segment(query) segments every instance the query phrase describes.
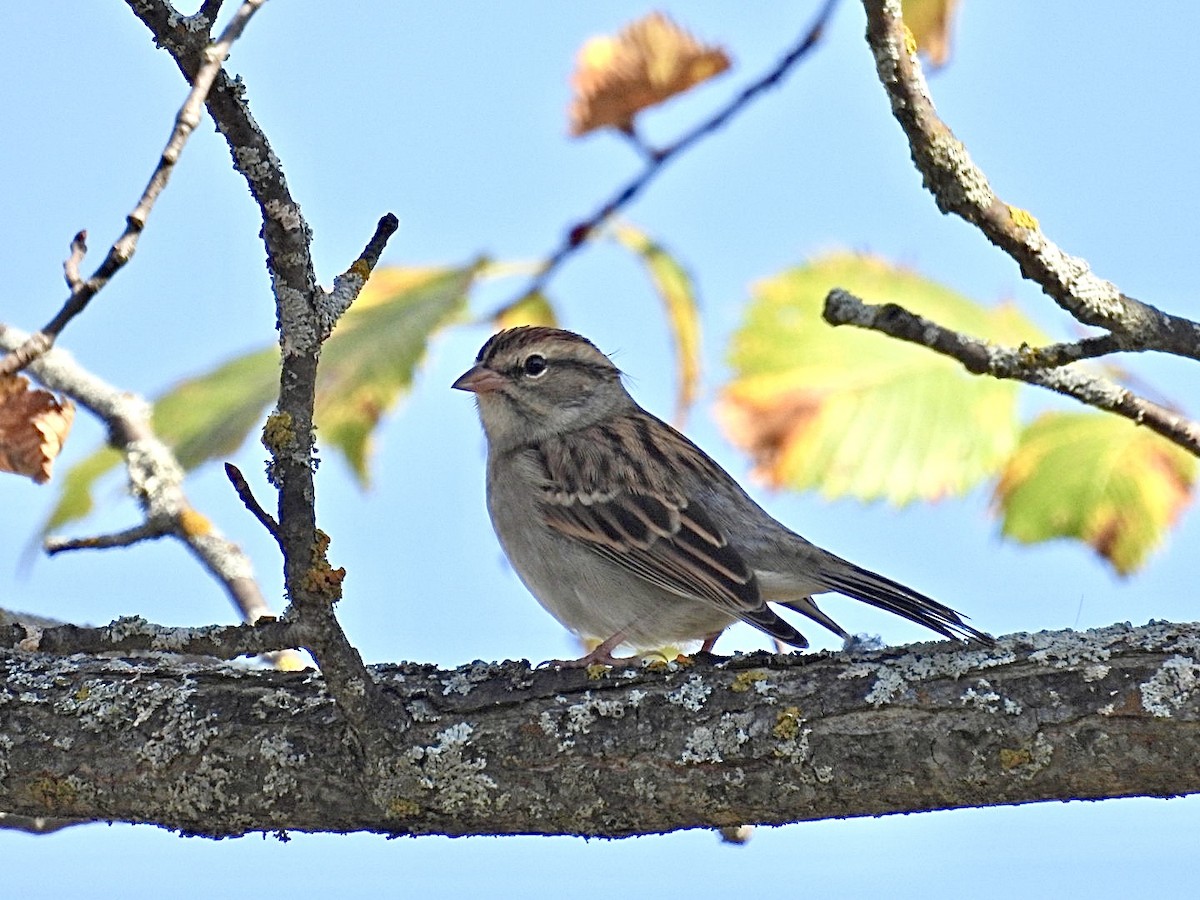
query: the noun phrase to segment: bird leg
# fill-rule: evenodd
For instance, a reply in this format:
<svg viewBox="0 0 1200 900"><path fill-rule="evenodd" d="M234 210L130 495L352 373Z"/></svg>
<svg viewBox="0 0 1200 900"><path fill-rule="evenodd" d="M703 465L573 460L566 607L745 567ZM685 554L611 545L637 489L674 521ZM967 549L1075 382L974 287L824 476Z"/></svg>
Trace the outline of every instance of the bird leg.
<svg viewBox="0 0 1200 900"><path fill-rule="evenodd" d="M711 654L713 647L723 632L723 629L704 637L703 644L698 652L700 653Z"/></svg>

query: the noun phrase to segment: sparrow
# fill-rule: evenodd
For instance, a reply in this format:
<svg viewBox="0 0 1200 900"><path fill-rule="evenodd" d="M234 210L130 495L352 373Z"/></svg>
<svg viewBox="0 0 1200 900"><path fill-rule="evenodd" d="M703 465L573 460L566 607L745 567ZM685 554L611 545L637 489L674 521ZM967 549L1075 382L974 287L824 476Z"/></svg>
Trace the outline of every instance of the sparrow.
<svg viewBox="0 0 1200 900"><path fill-rule="evenodd" d="M474 363L451 387L474 393L487 444L486 503L499 543L522 582L549 613L582 639L600 642L581 659L550 662L569 667L630 664L641 657L613 657L622 644L643 651L700 640L706 653L728 626L739 620L794 648L805 649L809 641L770 604L797 611L847 641L850 635L816 606L812 594L836 592L916 622L947 638L992 643L992 637L968 625L956 611L906 586L847 561L807 541L764 511L722 467L679 431L642 408L624 388L621 371L590 340L568 331L536 325L501 330L484 344Z"/></svg>

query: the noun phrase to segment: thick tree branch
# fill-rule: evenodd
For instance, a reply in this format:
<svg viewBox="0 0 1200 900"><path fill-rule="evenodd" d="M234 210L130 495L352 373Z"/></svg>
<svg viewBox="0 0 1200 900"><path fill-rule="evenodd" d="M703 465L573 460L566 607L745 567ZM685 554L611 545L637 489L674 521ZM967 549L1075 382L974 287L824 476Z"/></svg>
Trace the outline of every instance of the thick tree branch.
<svg viewBox="0 0 1200 900"><path fill-rule="evenodd" d="M1001 201L959 140L937 114L912 41L902 19L900 0L863 0L868 19L867 40L875 57L878 75L890 99L893 112L909 140L913 160L942 212L953 212L977 227L989 240L1017 261L1023 275L1038 284L1053 299L1080 322L1111 330L1117 350L1156 350L1200 360L1200 323L1175 316L1123 294L1114 284L1095 275L1085 260L1069 255L1046 237L1032 214Z"/></svg>
<svg viewBox="0 0 1200 900"><path fill-rule="evenodd" d="M1018 380L1052 390L1099 409L1114 413L1152 430L1200 457L1200 424L1162 405L1142 397L1111 381L1068 368L1038 368L1042 355L1070 345L1057 345L1040 349L1006 348L948 329L892 303L877 305L866 304L845 290L835 288L827 294L823 316L833 326L849 324L920 345L957 360L973 374Z"/></svg>
<svg viewBox="0 0 1200 900"><path fill-rule="evenodd" d="M412 723L389 759L365 780L342 706L332 702L319 675L173 663L164 659L82 659L6 651L0 654L0 712L5 724L0 750L0 809L19 815L154 823L212 837L265 830L470 834L538 833L620 836L673 830L1081 798L1182 795L1200 789L1200 626L1154 623L1139 628L1117 625L1093 631L1011 635L986 650L936 642L861 654L766 655L610 672L595 679L581 670L531 670L526 663L474 664L451 671L410 664L377 668L376 677Z"/></svg>

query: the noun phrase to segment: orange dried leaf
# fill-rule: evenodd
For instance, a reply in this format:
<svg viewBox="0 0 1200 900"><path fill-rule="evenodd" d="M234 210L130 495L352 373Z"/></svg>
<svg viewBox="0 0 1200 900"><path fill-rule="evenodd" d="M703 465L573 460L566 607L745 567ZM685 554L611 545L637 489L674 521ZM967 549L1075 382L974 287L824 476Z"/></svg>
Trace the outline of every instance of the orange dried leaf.
<svg viewBox="0 0 1200 900"><path fill-rule="evenodd" d="M625 27L616 37L605 36L589 39L578 52L576 69L571 78L575 94L569 112L571 135L578 137L603 126L631 132L634 117L640 110L657 104L727 70L731 60L721 47L702 45L665 15L655 12Z"/></svg>
<svg viewBox="0 0 1200 900"><path fill-rule="evenodd" d="M75 406L70 400L60 401L54 394L40 389L30 390L29 380L21 376L0 377L0 470L28 476L38 483L45 483L50 479L53 462L61 450L73 421Z"/></svg>
<svg viewBox="0 0 1200 900"><path fill-rule="evenodd" d="M756 397L753 392L740 390L737 385L730 385L714 413L730 441L752 453L755 464L755 475L774 489L787 486L786 460L791 448L800 443L806 430L818 418L824 398L821 392L800 389L782 392L772 397Z"/></svg>

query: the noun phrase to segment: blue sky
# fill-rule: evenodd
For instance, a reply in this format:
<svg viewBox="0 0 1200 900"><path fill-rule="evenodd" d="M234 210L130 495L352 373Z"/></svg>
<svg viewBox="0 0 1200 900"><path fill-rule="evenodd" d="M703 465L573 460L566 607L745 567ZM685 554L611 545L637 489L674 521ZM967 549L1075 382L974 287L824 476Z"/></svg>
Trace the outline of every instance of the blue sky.
<svg viewBox="0 0 1200 900"><path fill-rule="evenodd" d="M395 265L538 259L640 165L616 137L566 138L567 81L577 45L651 9L637 4L436 4L273 2L256 17L231 58L314 231L317 270L326 284L353 259L386 210L402 221L383 261ZM894 896L1090 894L1099 897L1191 885L1196 800L1133 800L944 813L761 829L746 848L723 847L707 832L614 842L527 838L387 841L367 835L205 843L146 827L91 826L40 839L0 833L8 889L25 897L52 896L85 884L92 894L207 896L224 889L339 887L345 895L405 887L426 897L457 896L471 889L554 897L585 882L598 890L777 891L783 885L850 896L884 889ZM1140 12L1119 4L964 3L952 66L931 81L937 107L1006 200L1034 212L1047 234L1134 296L1192 318L1200 317L1194 212L1200 195L1193 62L1200 7L1171 3ZM724 352L754 282L831 248L870 249L986 302L1013 298L1053 336L1070 339L1077 329L969 225L940 215L922 186L873 70L859 6L842 4L824 45L780 87L675 163L626 214L687 264L701 292L705 333L705 391L689 432L740 478L748 466L712 423L711 402L725 375ZM349 571L340 618L368 661L417 660L452 666L474 659L561 657L574 647L504 565L483 509L483 445L470 400L447 386L471 362L487 330L468 326L438 337L412 394L379 431L371 491L360 493L340 460L327 452L318 479L320 525L333 536L332 560ZM156 161L187 88L124 4L111 0L53 12L33 3L0 5L2 186L0 320L29 329L44 323L63 300L61 264L74 231L89 229L93 267L118 233ZM1188 513L1161 553L1135 578L1117 579L1082 547L1064 543L1025 548L1000 541L984 489L963 500L901 510L756 491L773 514L819 544L946 600L993 634L1194 617L1198 517ZM196 133L129 266L66 333L62 344L109 382L149 395L275 337L257 211L207 119ZM18 564L55 491L5 479L1 487L0 553L0 606L96 624L134 613L169 625L232 621L232 608L181 547L167 543ZM671 363L659 307L636 260L603 243L578 255L549 285L564 322L616 354L638 399L662 415L672 409ZM734 73L644 119L648 140L666 142L772 64L810 21L812 5L763 4L736 14L728 3L663 4L700 37L726 45L735 59ZM252 554L269 598L281 595L273 543L241 507L215 465L188 483L195 504ZM1148 356L1125 361L1138 376L1186 408L1200 391L1196 365ZM851 602L830 600L825 606L851 631L878 633L893 644L925 638L919 629ZM124 528L136 515L114 479L87 532ZM81 416L62 464L83 458L101 438L101 428ZM476 295L475 310L487 310L520 287L510 280ZM726 652L763 646L756 632L736 629L718 646ZM261 472L263 451L252 443L233 459L249 474ZM1022 401L1027 413L1067 404L1030 391Z"/></svg>

